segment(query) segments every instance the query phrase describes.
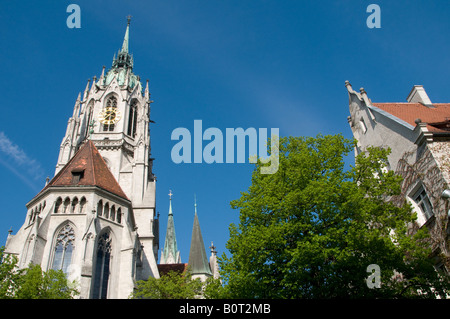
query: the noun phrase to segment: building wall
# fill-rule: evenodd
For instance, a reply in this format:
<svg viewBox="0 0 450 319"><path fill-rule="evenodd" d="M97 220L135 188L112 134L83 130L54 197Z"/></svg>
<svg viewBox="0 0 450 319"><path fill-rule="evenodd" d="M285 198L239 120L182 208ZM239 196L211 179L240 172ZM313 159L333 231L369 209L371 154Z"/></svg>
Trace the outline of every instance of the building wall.
<svg viewBox="0 0 450 319"><path fill-rule="evenodd" d="M390 199L399 205L403 205L405 201L409 203L417 215L417 220L415 224L410 226L410 231L414 232L420 227L428 227L431 235L430 244L437 264L442 263L450 270L450 252L448 239L450 232L448 212L450 207L448 200L442 198L443 191L450 188L450 143L449 139L433 137L427 129L425 124L417 122L415 127L376 107L372 103L364 89L360 89L359 93L354 91L347 81L346 85L349 95L349 103L350 115L348 119L354 138L358 141L355 154L365 150L370 146L382 147L391 149L391 153L388 157L390 168L403 177L401 195ZM413 199L413 195L420 187L424 188L429 199L434 215L428 219L421 209ZM426 97L426 92L422 89L421 93Z"/></svg>
<svg viewBox="0 0 450 319"><path fill-rule="evenodd" d="M80 292L80 298L90 298L92 293L92 281L95 275L95 261L96 242L99 236L106 230L110 231L112 239L112 254L108 291L108 298L128 298L133 289L136 278L136 261L141 245L137 236L135 224L132 216L130 203L116 196L93 187L92 189L54 189L50 188L27 204L28 211L25 222L16 235L9 235L6 244L6 252L18 256L20 269L28 267L29 263L40 264L43 270L47 271L52 268L56 239L62 227L68 224L73 228L75 237L70 270L68 274L69 280L77 280L77 288ZM55 203L60 196L63 201L68 197L71 201L75 198L86 198L86 203L81 213L78 208L75 212L71 212L71 204L64 214L64 207L55 213ZM114 222L110 217L99 216L98 203L101 199L104 206L107 202L110 207L115 206L117 212L120 207L122 216L119 224L116 214ZM43 207L33 219L34 214L39 206Z"/></svg>

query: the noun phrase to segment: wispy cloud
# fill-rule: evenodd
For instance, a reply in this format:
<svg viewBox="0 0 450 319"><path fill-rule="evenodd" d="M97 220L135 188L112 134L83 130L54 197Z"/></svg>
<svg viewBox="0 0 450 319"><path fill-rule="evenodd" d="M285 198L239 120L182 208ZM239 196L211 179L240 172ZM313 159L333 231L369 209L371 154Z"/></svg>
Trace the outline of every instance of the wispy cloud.
<svg viewBox="0 0 450 319"><path fill-rule="evenodd" d="M40 164L36 160L31 158L17 145L12 142L4 133L0 131L0 163L19 178L22 181L34 190L40 190L40 186L35 182L42 178L43 174L43 170Z"/></svg>

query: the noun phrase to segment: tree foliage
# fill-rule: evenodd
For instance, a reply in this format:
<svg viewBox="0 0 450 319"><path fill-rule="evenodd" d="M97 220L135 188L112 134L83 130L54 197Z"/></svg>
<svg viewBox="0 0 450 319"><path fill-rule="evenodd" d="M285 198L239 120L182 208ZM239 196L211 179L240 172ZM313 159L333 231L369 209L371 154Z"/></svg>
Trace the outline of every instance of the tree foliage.
<svg viewBox="0 0 450 319"><path fill-rule="evenodd" d="M46 272L42 271L41 266L39 265L30 264L28 268L22 269L17 269L17 259L15 256L4 254L4 247L0 247L0 299L71 299L80 293L74 287L74 283L69 283L65 274L61 271L50 270Z"/></svg>
<svg viewBox="0 0 450 319"><path fill-rule="evenodd" d="M193 299L201 293L202 289L202 282L198 279L191 279L190 273L186 271L182 273L170 271L158 279L149 276L148 280L142 280L137 282L137 287L130 297L134 299Z"/></svg>
<svg viewBox="0 0 450 319"><path fill-rule="evenodd" d="M351 298L374 297L391 298L433 298L450 289L448 277L439 276L429 258L430 252L425 227L414 234L408 234L408 225L416 219L408 203L399 208L390 202L389 198L400 193L401 178L390 171L385 170L389 150L371 148L357 156L354 166L346 168L344 158L353 150L355 143L339 135L318 137L285 137L280 139L278 172L271 175L259 174L259 167L264 164L258 163L252 175L252 182L247 191L241 193L241 198L231 202L232 208L240 210L239 225L230 225L230 238L226 245L232 256L223 255L220 259L222 274L229 296L237 298L331 298L340 297ZM366 267L376 263L381 269L381 287L370 289L366 281L369 275Z"/></svg>
<svg viewBox="0 0 450 319"><path fill-rule="evenodd" d="M151 277L144 281L145 280L138 281L136 290L131 294L130 298L135 299L193 299L197 298L210 299L215 299L224 298L225 291L220 280L212 277L203 282L198 278L192 279L191 274L188 270L182 273L171 271L163 275L158 279Z"/></svg>

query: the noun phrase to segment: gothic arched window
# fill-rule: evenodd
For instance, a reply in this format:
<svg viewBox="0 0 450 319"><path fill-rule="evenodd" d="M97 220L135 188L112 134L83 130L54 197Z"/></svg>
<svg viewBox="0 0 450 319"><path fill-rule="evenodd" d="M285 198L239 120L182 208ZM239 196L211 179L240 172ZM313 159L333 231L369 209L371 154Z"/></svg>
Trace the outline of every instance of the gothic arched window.
<svg viewBox="0 0 450 319"><path fill-rule="evenodd" d="M112 108L116 109L117 107L117 98L114 96L110 96L107 100L106 105L106 109L108 108ZM114 131L114 127L115 127L114 123L112 123L108 122L108 123L103 124L103 131Z"/></svg>
<svg viewBox="0 0 450 319"><path fill-rule="evenodd" d="M68 224L61 229L56 238L52 267L52 269L57 270L62 270L66 275L68 272L68 268L71 263L74 246L75 235L72 227Z"/></svg>
<svg viewBox="0 0 450 319"><path fill-rule="evenodd" d="M59 213L60 211L60 207L62 203L62 201L61 197L58 197L57 201L56 201L54 209L54 213Z"/></svg>
<svg viewBox="0 0 450 319"><path fill-rule="evenodd" d="M111 208L110 213L110 219L113 221L115 221L116 213L114 204Z"/></svg>
<svg viewBox="0 0 450 319"><path fill-rule="evenodd" d="M70 204L70 200L67 196L66 199L64 201L63 213L68 213L68 208Z"/></svg>
<svg viewBox="0 0 450 319"><path fill-rule="evenodd" d="M80 214L84 213L86 202L86 198L84 197L82 197L80 202L80 206L79 213L82 213Z"/></svg>
<svg viewBox="0 0 450 319"><path fill-rule="evenodd" d="M128 121L128 125L127 134L132 137L134 138L136 134L137 118L137 101L135 100L133 100L130 106Z"/></svg>
<svg viewBox="0 0 450 319"><path fill-rule="evenodd" d="M93 299L106 299L107 297L108 286L110 271L111 249L111 237L109 232L105 232L100 236L98 240L95 267L93 293Z"/></svg>
<svg viewBox="0 0 450 319"><path fill-rule="evenodd" d="M122 208L118 208L117 213L117 221L120 225L122 216L121 209Z"/></svg>
<svg viewBox="0 0 450 319"><path fill-rule="evenodd" d="M117 98L114 96L110 96L112 97L109 97L106 103L106 107L110 107L117 108Z"/></svg>
<svg viewBox="0 0 450 319"><path fill-rule="evenodd" d="M76 196L72 201L71 209L71 213L76 213L76 211L78 207L78 199Z"/></svg>
<svg viewBox="0 0 450 319"><path fill-rule="evenodd" d="M98 216L102 216L103 210L103 204L101 199L98 203L97 208L97 212Z"/></svg>
<svg viewBox="0 0 450 319"><path fill-rule="evenodd" d="M104 207L104 209L103 213L104 217L108 219L109 217L109 205L107 202Z"/></svg>

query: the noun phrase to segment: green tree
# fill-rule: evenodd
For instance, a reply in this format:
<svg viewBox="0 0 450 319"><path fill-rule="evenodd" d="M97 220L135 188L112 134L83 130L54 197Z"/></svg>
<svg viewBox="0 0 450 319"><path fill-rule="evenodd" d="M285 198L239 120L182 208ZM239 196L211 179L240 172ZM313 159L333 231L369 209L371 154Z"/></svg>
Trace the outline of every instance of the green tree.
<svg viewBox="0 0 450 319"><path fill-rule="evenodd" d="M76 295L78 295L78 291L72 287L69 283L65 274L60 270L57 271L52 269L46 272L42 271L41 266L39 265L30 264L30 265L20 277L19 287L16 292L16 299L71 299Z"/></svg>
<svg viewBox="0 0 450 319"><path fill-rule="evenodd" d="M80 293L73 287L75 283L69 283L65 274L61 271L50 270L47 272L42 271L40 265L30 264L28 268L22 269L17 269L17 259L15 256L4 254L4 247L0 247L0 299L71 299Z"/></svg>
<svg viewBox="0 0 450 319"><path fill-rule="evenodd" d="M133 299L192 299L201 294L202 288L202 282L198 278L194 280L190 278L192 277L188 271L181 273L173 271L170 271L158 279L151 277L147 280L142 280L137 282L137 287L130 297Z"/></svg>
<svg viewBox="0 0 450 319"><path fill-rule="evenodd" d="M448 278L438 275L429 259L430 251L425 227L412 235L408 233L408 226L416 217L407 203L402 207L394 206L388 199L400 193L401 178L390 171L386 172L388 150L372 148L356 157L355 166L346 169L344 159L354 149L355 143L339 135L318 137L286 137L280 139L278 172L271 175L259 174L262 163L257 163L252 175L252 183L246 192L241 192L241 198L231 202L232 208L240 210L239 225L230 224L230 238L226 244L231 257L224 255L220 259L222 274L229 296L239 298L359 298L368 297L397 298L408 297L433 298L450 288ZM366 281L369 275L366 267L376 263L381 269L381 287L370 289Z"/></svg>
<svg viewBox="0 0 450 319"><path fill-rule="evenodd" d="M0 247L0 299L14 299L14 293L17 289L21 272L16 269L16 266L18 261L16 256L10 255L4 253L4 247Z"/></svg>
<svg viewBox="0 0 450 319"><path fill-rule="evenodd" d="M206 281L203 287L203 291L202 294L203 298L208 299L228 299L229 297L228 293L223 284L221 280L222 279L216 279L212 277L209 277Z"/></svg>

